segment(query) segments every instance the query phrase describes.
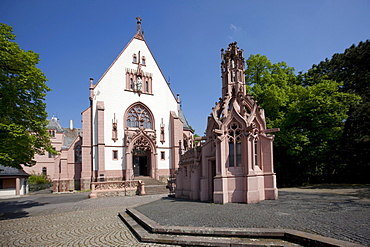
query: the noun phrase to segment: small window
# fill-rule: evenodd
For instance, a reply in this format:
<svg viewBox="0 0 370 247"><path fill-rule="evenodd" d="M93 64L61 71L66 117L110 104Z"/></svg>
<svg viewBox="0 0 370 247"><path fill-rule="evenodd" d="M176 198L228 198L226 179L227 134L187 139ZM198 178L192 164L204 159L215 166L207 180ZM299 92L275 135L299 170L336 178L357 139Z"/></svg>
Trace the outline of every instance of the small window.
<svg viewBox="0 0 370 247"><path fill-rule="evenodd" d="M141 62L142 60L142 65L146 65L146 62L145 57L142 57Z"/></svg>
<svg viewBox="0 0 370 247"><path fill-rule="evenodd" d="M54 158L55 156L55 155L49 152L48 153L48 158ZM55 151L55 148L52 149Z"/></svg>
<svg viewBox="0 0 370 247"><path fill-rule="evenodd" d="M134 85L133 80L134 79L130 78L130 89L133 90L134 89Z"/></svg>
<svg viewBox="0 0 370 247"><path fill-rule="evenodd" d="M117 150L113 150L112 155L113 160L118 160L118 151Z"/></svg>
<svg viewBox="0 0 370 247"><path fill-rule="evenodd" d="M49 134L51 137L55 137L55 130L49 130Z"/></svg>
<svg viewBox="0 0 370 247"><path fill-rule="evenodd" d="M133 63L137 63L137 57L135 53L133 56Z"/></svg>
<svg viewBox="0 0 370 247"><path fill-rule="evenodd" d="M165 160L165 152L163 151L161 151L161 160Z"/></svg>
<svg viewBox="0 0 370 247"><path fill-rule="evenodd" d="M48 168L44 167L42 169L42 175L46 176L47 174L47 169Z"/></svg>
<svg viewBox="0 0 370 247"><path fill-rule="evenodd" d="M145 92L149 92L149 84L147 80L145 83Z"/></svg>

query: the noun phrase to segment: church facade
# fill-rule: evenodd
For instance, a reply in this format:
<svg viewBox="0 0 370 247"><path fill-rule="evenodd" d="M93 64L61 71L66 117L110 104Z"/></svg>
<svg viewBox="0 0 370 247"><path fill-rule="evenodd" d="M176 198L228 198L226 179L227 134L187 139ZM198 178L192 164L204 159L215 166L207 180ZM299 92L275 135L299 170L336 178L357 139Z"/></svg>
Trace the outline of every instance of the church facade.
<svg viewBox="0 0 370 247"><path fill-rule="evenodd" d="M174 174L179 160L179 143L185 138L192 138L192 133L181 111L179 98L174 95L147 44L141 29L141 19L137 17L137 32L96 84L90 79L90 106L82 114L82 127L83 131L81 183L82 188L89 188L89 181L128 180L140 176L149 176L158 180L164 180Z"/></svg>
<svg viewBox="0 0 370 247"><path fill-rule="evenodd" d="M264 110L258 107L257 102L246 94L243 50L238 49L236 42L230 44L226 51L222 50L221 74L222 80L222 97L213 109L209 117L205 136L201 138L199 145L183 154L180 159L180 163L176 178L176 197L224 204L229 202L254 203L267 199L277 199L278 193L276 185L276 177L273 167L273 142L274 136L269 134L280 129L267 129Z"/></svg>
<svg viewBox="0 0 370 247"><path fill-rule="evenodd" d="M75 130L76 134L67 147L63 148L66 136L72 130L61 128L55 120L50 120L49 131L54 131L55 135L51 137L52 144L60 154L55 157L36 156L37 164L33 167L25 169L43 172L47 169L47 173L53 181L54 191L68 191L77 189L86 190L91 189L91 182L127 180L142 176L147 176L164 181L169 177L173 176L178 167L180 152L180 145L185 144L191 146L193 134L181 110L179 95L174 95L147 44L141 29L141 19L137 17L137 32L98 81L90 80L90 88L89 107L82 112L82 131ZM189 149L183 145L182 149Z"/></svg>

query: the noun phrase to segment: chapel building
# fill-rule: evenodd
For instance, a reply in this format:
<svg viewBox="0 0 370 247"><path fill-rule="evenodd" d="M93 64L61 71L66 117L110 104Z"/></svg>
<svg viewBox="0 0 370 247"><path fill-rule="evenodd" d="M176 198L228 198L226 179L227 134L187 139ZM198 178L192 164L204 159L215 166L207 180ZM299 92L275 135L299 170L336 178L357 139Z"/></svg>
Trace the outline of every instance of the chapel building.
<svg viewBox="0 0 370 247"><path fill-rule="evenodd" d="M222 97L213 109L209 117L205 137L202 137L198 146L184 153L180 158L180 162L176 177L176 197L224 204L229 202L254 203L267 199L277 199L278 193L276 185L276 177L273 167L273 142L274 136L269 134L280 129L266 129L265 113L250 96L246 95L243 51L238 48L236 42L230 44L226 51L222 50L221 74L222 80Z"/></svg>
<svg viewBox="0 0 370 247"><path fill-rule="evenodd" d="M68 146L64 145L67 133L73 131L60 127L55 119L49 121L50 131L56 135L50 139L53 145L60 154L55 157L36 157L37 164L28 170L43 171L48 170L47 174L53 181L54 191L68 191L77 189L86 190L91 189L91 182L131 180L136 177L145 176L164 181L175 174L180 159L180 144L182 150L190 148L193 142L193 132L189 126L181 110L179 95L175 96L171 89L148 46L141 28L141 19L137 17L137 32L98 81L94 83L93 79L90 79L90 88L89 107L82 112L82 130L74 130L74 138L69 138ZM48 165L50 162L52 158L53 163Z"/></svg>

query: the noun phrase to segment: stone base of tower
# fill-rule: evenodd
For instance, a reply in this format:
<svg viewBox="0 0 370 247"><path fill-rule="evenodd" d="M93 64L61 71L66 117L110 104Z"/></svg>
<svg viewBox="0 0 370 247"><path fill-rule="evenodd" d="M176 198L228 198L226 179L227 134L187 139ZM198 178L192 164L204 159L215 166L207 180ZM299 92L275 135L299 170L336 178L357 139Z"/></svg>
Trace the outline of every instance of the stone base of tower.
<svg viewBox="0 0 370 247"><path fill-rule="evenodd" d="M76 186L75 187L77 181L73 180L53 180L53 192L66 192L73 191L77 189Z"/></svg>

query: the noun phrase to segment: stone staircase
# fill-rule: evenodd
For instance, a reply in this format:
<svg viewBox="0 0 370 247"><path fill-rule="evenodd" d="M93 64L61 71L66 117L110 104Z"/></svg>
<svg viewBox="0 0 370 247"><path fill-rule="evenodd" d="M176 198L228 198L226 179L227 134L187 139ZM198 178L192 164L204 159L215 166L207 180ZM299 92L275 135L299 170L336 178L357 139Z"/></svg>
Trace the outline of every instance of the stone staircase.
<svg viewBox="0 0 370 247"><path fill-rule="evenodd" d="M143 180L145 183L144 187L145 189L146 195L167 194L169 194L169 190L166 187L167 184L161 182L157 180L150 177L142 176L138 176L140 177L135 177L134 180Z"/></svg>

